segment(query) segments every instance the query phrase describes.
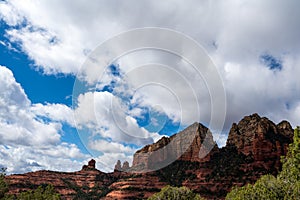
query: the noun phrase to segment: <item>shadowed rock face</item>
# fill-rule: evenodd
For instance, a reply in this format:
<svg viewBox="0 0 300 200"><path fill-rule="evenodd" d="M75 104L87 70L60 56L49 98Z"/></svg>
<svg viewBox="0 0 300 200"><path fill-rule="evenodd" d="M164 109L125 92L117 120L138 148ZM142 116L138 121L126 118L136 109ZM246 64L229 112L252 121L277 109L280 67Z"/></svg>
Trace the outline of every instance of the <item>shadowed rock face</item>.
<svg viewBox="0 0 300 200"><path fill-rule="evenodd" d="M233 124L230 130L227 142L225 147L219 149L213 139L211 132L204 126L198 123L193 124L184 130L170 137L164 137L155 143L144 147L135 153L131 168L128 162L124 162L123 166L119 160L113 173L103 173L95 168L95 161L91 160L88 165L85 165L81 171L70 173L61 172L43 171L34 172L18 175L11 175L6 177L10 186L10 193L17 193L21 191L35 188L41 184L50 184L54 185L57 191L66 199L73 199L77 197L84 199L133 199L146 198L158 191L167 184L179 186L183 185L188 187L201 195L210 199L223 199L232 186L237 185L241 186L246 184L255 182L259 177L265 174L272 174L276 175L281 167L280 156L285 155L288 144L292 142L293 130L291 126L287 121L283 121L276 125L268 119L255 114L244 117L240 122ZM161 165L166 167L160 169ZM150 171L154 169L159 169L155 171Z"/></svg>
<svg viewBox="0 0 300 200"><path fill-rule="evenodd" d="M195 162L203 162L208 160L212 149L214 153L217 148L217 146L213 139L212 133L203 125L198 123L194 123L182 131L170 137L163 137L158 141L152 145L148 145L143 148L135 153L134 156L132 169L137 171L150 170L156 170L166 166L170 164L176 160L181 160Z"/></svg>
<svg viewBox="0 0 300 200"><path fill-rule="evenodd" d="M92 169L96 169L95 168L96 161L93 159L91 159L88 163L88 165L84 165L82 168L82 170Z"/></svg>

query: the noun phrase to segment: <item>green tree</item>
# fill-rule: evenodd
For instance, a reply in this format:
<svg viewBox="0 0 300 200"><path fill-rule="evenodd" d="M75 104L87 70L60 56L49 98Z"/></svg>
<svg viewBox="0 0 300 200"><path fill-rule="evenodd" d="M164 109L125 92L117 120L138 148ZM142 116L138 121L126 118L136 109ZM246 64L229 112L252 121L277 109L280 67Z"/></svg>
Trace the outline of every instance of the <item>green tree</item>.
<svg viewBox="0 0 300 200"><path fill-rule="evenodd" d="M7 193L8 191L8 186L6 182L5 181L5 174L6 168L1 168L0 173L0 198L3 198L6 192Z"/></svg>
<svg viewBox="0 0 300 200"><path fill-rule="evenodd" d="M249 184L243 187L239 188L240 187L235 187L231 192L227 194L226 199L231 200L259 199L280 200L284 198L283 186L282 185L274 176L270 175L264 175L253 185Z"/></svg>
<svg viewBox="0 0 300 200"><path fill-rule="evenodd" d="M297 127L294 132L293 143L289 145L289 150L286 157L283 158L283 165L281 173L278 175L278 179L283 182L284 189L285 195L285 199L298 199L300 195L300 127Z"/></svg>
<svg viewBox="0 0 300 200"><path fill-rule="evenodd" d="M282 170L278 176L278 178L282 181L284 185L285 195L288 196L293 196L295 192L299 192L300 172L300 127L297 127L294 132L293 143L289 145L289 150L287 154L287 156L282 159L283 163L283 165Z"/></svg>
<svg viewBox="0 0 300 200"><path fill-rule="evenodd" d="M194 193L189 189L185 187L179 187L165 186L165 187L161 189L161 191L148 198L148 200L204 200L199 195Z"/></svg>

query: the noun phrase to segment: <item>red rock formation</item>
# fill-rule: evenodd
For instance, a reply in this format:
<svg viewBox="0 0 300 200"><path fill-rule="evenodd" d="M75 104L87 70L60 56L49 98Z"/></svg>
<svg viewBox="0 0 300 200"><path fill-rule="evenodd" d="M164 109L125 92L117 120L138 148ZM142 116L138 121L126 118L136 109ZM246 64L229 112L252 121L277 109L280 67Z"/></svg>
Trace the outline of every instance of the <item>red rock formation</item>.
<svg viewBox="0 0 300 200"><path fill-rule="evenodd" d="M269 165L265 168L270 168L274 167L279 170L280 166L280 156L286 154L287 146L291 141L293 134L293 130L291 126L288 122L284 121L277 125L265 117L261 118L258 114L252 114L254 115L244 117L238 124L233 124L229 134L226 146L235 146L237 150L247 156L251 155L255 161L257 165ZM265 161L267 157L268 161Z"/></svg>
<svg viewBox="0 0 300 200"><path fill-rule="evenodd" d="M115 166L114 171L115 172L125 172L129 170L130 168L129 163L126 161L124 162L122 166L121 167L121 162L122 161L118 160Z"/></svg>
<svg viewBox="0 0 300 200"><path fill-rule="evenodd" d="M91 159L88 163L88 167L92 169L96 169L95 168L96 161L93 159Z"/></svg>
<svg viewBox="0 0 300 200"><path fill-rule="evenodd" d="M122 161L118 160L114 168L114 172L117 172L122 171L121 162Z"/></svg>
<svg viewBox="0 0 300 200"><path fill-rule="evenodd" d="M91 159L88 163L88 165L83 165L82 170L95 169L96 167L95 168L96 161L93 159Z"/></svg>
<svg viewBox="0 0 300 200"><path fill-rule="evenodd" d="M164 186L168 184L178 186L183 185L188 187L201 195L210 199L223 199L232 186L237 185L241 186L256 181L261 175L269 173L276 175L281 166L280 161L280 157L286 153L288 144L292 142L293 130L291 126L287 121L283 121L277 125L265 118L253 113L253 115L245 117L237 124L233 124L229 134L226 146L219 149L213 140L212 135L208 129L199 123L195 123L184 130L170 137L164 137L154 144L146 146L134 154L133 165L131 168L128 162L124 162L122 167L119 160L115 167L115 172L111 173L104 173L96 169L94 160L90 161L88 165L78 172L68 173L61 172L41 171L17 175L11 175L6 177L9 183L10 193L18 193L21 191L35 188L41 184L50 184L54 185L57 191L62 194L65 199L72 199L76 198L83 199L129 199L146 198L158 191ZM149 169L158 169L158 170L145 173ZM137 171L142 173L134 173ZM166 166L160 169L161 166Z"/></svg>
<svg viewBox="0 0 300 200"><path fill-rule="evenodd" d="M195 123L182 131L174 135L169 138L163 137L157 142L151 145L146 146L134 154L133 164L132 168L137 171L146 171L159 169L166 166L179 159L180 160L195 162L195 161L202 162L209 160L209 156L218 149L216 144L213 139L212 135L208 128L199 123Z"/></svg>
<svg viewBox="0 0 300 200"><path fill-rule="evenodd" d="M109 174L107 174L95 169L96 170L83 170L76 172L66 173L68 172L58 172L42 170L43 171L32 172L24 174L11 175L6 177L6 179L9 185L9 193L14 194L24 191L36 188L40 185L45 184L50 184L55 186L56 191L60 193L64 199L73 199L79 194L88 194L93 188L97 188L97 192L93 196L100 196L102 193L105 194L105 189L101 189L108 187L115 179Z"/></svg>
<svg viewBox="0 0 300 200"><path fill-rule="evenodd" d="M128 171L130 167L129 168L129 164L126 160L123 164L122 169L122 171Z"/></svg>

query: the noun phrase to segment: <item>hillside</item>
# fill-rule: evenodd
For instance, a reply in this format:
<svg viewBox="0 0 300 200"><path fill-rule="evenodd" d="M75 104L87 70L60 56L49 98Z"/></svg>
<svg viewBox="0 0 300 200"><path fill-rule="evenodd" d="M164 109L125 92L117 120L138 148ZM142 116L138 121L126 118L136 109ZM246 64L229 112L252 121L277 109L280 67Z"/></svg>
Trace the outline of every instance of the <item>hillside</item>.
<svg viewBox="0 0 300 200"><path fill-rule="evenodd" d="M239 122L232 125L229 133L227 142L225 147L219 148L215 142L209 129L199 123L195 123L188 127L184 130L170 137L164 137L154 144L148 145L137 151L134 155L133 163L131 167L125 162L122 167L120 162L117 163L115 171L111 173L104 173L95 168L95 162L92 160L78 172L68 173L64 172L42 171L33 172L24 174L12 175L6 177L9 184L10 193L18 193L21 191L35 188L39 185L44 184L52 184L59 193L66 199L72 199L76 198L83 199L99 199L100 197L104 199L142 199L148 197L159 190L166 185L185 186L193 190L202 196L211 199L223 199L232 186L237 185L241 186L247 183L253 183L260 177L265 174L271 174L276 175L281 168L280 157L286 154L287 150L288 144L292 142L293 134L293 130L289 122L283 120L280 124L275 124L267 118L255 114L245 117Z"/></svg>

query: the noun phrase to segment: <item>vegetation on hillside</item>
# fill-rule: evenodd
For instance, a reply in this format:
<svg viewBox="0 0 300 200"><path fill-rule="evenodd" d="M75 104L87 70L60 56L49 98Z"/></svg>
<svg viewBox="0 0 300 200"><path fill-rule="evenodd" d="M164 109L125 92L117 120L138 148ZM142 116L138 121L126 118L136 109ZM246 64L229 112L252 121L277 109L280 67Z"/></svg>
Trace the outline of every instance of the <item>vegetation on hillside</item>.
<svg viewBox="0 0 300 200"><path fill-rule="evenodd" d="M59 200L61 199L60 194L56 193L53 186L51 185L45 185L47 186L42 185L37 188L38 189L22 192L18 195L17 196L13 195L5 195L4 198L1 199L5 200L42 200Z"/></svg>
<svg viewBox="0 0 300 200"><path fill-rule="evenodd" d="M197 162L193 162L180 160L176 160L176 161L169 165L161 169L156 171L156 175L159 177L160 181L165 182L169 185L178 187L182 186L182 182L186 180L192 180L196 178L196 174L192 173L191 171L198 168L199 167L199 163Z"/></svg>
<svg viewBox="0 0 300 200"><path fill-rule="evenodd" d="M7 183L6 183L4 178L5 176L5 170L6 170L5 168L1 168L0 175L0 198L1 200L4 196L6 192L7 193L8 192L8 188Z"/></svg>
<svg viewBox="0 0 300 200"><path fill-rule="evenodd" d="M289 145L287 156L282 158L283 165L282 170L277 177L270 175L265 175L260 178L253 186L249 184L243 187L239 188L237 187L233 188L231 192L227 194L226 199L229 200L259 199L280 200L298 199L300 196L300 127L297 127L294 131L293 143Z"/></svg>
<svg viewBox="0 0 300 200"><path fill-rule="evenodd" d="M165 186L165 187L161 189L161 191L148 198L148 200L204 200L199 195L193 192L189 189L185 187L179 187Z"/></svg>
<svg viewBox="0 0 300 200"><path fill-rule="evenodd" d="M37 188L38 189L22 192L18 195L15 195L7 194L8 190L8 186L6 182L5 181L5 168L2 168L0 172L0 199L3 200L50 200L59 200L61 199L60 194L56 193L53 186L51 185L42 185Z"/></svg>

